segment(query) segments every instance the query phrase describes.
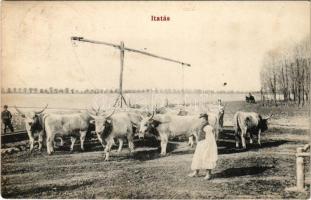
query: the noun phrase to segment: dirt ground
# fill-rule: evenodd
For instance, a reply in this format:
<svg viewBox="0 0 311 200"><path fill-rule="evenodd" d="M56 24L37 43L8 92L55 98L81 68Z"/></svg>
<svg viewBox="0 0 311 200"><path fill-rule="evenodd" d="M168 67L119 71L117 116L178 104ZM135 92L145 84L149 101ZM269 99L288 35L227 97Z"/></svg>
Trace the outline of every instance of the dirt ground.
<svg viewBox="0 0 311 200"><path fill-rule="evenodd" d="M306 199L310 197L310 185L307 184L308 193L289 192L284 189L295 185L295 154L296 148L302 146L310 141L308 109L300 109L288 107L263 108L257 104L251 105L240 103L231 103L226 110L225 125L231 125L231 118L235 110L254 110L266 114L273 112L276 113L271 121L269 130L263 134L261 147L255 144L249 145L247 150L236 149L232 129L227 127L218 142L219 159L216 167L213 171L213 180L203 180L204 175L202 171L201 177L191 178L186 176L191 172L190 167L194 149L187 146L186 141L172 140L169 144L169 154L165 157L159 157L158 142L151 138L135 142L136 148L134 155L130 155L127 146L118 155L115 146L109 162L104 161L102 147L95 141L87 143L85 152L79 151L79 144L76 145L74 153L69 153L68 149L58 149L54 155L48 156L46 151L31 154L27 151L21 151L16 153L2 155L1 170L1 193L3 198L181 198L185 199L192 198L222 198L229 199L258 198L262 199L275 198L291 198ZM310 182L310 173L309 169L310 161L307 157L306 162L306 177Z"/></svg>

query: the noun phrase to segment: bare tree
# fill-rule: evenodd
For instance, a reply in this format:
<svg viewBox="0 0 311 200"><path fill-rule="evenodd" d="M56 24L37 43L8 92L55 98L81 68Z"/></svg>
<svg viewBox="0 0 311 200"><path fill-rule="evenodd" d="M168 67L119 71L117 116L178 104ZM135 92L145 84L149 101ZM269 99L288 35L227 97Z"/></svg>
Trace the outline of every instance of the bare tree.
<svg viewBox="0 0 311 200"><path fill-rule="evenodd" d="M309 101L310 79L311 53L310 42L310 38L307 37L299 43L293 47L286 49L280 51L280 47L274 50L269 51L266 55L260 74L261 80L261 86L264 91L268 91L273 94L274 103L276 104L276 94L279 92L283 94L283 98L285 102L292 100L296 102L299 106L303 106L305 103L305 101Z"/></svg>

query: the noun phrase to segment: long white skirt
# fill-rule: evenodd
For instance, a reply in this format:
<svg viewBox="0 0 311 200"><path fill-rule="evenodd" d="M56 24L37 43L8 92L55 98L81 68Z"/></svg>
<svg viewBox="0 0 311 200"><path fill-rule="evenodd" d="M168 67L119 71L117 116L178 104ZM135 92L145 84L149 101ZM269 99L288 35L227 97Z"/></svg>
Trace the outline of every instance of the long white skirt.
<svg viewBox="0 0 311 200"><path fill-rule="evenodd" d="M191 166L192 171L193 170L206 169L214 169L216 166L216 162L218 158L217 146L214 135L212 134L206 134L206 139L199 142L198 143L196 147Z"/></svg>

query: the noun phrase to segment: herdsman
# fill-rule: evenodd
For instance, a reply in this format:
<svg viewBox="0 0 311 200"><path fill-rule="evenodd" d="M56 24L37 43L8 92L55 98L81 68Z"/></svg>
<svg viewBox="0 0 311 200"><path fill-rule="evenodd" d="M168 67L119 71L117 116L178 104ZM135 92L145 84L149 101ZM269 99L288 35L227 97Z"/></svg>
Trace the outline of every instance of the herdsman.
<svg viewBox="0 0 311 200"><path fill-rule="evenodd" d="M14 128L13 128L11 120L12 120L12 115L10 111L8 111L8 106L6 105L4 105L4 109L1 114L1 119L4 125L4 134L6 134L7 127L11 130L12 134L14 132Z"/></svg>
<svg viewBox="0 0 311 200"><path fill-rule="evenodd" d="M222 103L221 99L218 99L218 103L217 107L218 105L219 117L219 127L221 132L223 130L224 118L224 105Z"/></svg>

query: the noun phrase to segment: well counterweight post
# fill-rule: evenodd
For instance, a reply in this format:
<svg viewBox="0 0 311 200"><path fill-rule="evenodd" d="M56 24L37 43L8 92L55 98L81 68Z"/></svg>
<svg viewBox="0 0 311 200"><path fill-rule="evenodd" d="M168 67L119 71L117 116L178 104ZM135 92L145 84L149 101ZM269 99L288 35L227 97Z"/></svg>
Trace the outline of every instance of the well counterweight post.
<svg viewBox="0 0 311 200"><path fill-rule="evenodd" d="M120 101L120 105L122 108L122 103L124 99L123 98L123 75L124 59L124 42L121 42L120 45L120 76L119 85Z"/></svg>

